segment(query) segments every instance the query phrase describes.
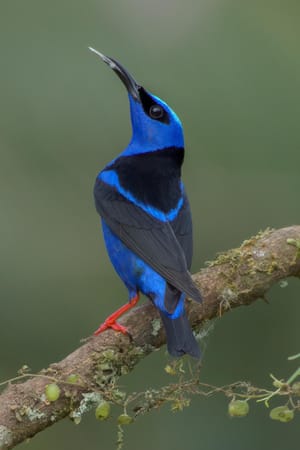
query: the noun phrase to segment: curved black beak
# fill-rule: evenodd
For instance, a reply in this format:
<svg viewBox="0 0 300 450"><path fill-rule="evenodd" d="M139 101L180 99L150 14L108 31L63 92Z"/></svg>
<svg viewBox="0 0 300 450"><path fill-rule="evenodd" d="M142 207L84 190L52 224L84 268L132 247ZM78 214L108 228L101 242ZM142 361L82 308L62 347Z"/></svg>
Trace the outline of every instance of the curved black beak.
<svg viewBox="0 0 300 450"><path fill-rule="evenodd" d="M128 92L133 98L136 101L140 102L139 87L140 87L133 77L130 74L119 62L112 58L104 55L93 48L89 46L89 50L90 50L101 58L117 75L121 80L125 86Z"/></svg>

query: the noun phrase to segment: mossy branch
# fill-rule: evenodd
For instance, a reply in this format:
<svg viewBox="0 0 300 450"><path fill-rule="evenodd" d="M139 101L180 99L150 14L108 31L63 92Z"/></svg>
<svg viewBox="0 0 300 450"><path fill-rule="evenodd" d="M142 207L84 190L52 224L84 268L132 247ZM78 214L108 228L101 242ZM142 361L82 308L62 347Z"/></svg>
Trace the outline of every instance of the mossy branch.
<svg viewBox="0 0 300 450"><path fill-rule="evenodd" d="M129 328L133 338L131 342L127 337L109 330L97 337L92 337L83 345L58 363L53 364L35 376L16 384L9 383L0 396L0 450L9 449L69 415L76 421L77 416L101 399L118 401L119 390L113 389L117 378L130 372L140 360L165 343L165 336L155 308L149 303L135 309L124 317L122 324ZM204 269L194 275L194 279L204 298L204 305L199 305L194 302L187 301L188 312L193 328L197 329L203 322L220 316L232 308L253 303L256 299L263 298L270 287L280 280L294 276L300 278L300 225L276 230L267 230L244 242L240 247L221 254ZM60 397L51 403L45 396L45 386L54 379L60 387Z"/></svg>

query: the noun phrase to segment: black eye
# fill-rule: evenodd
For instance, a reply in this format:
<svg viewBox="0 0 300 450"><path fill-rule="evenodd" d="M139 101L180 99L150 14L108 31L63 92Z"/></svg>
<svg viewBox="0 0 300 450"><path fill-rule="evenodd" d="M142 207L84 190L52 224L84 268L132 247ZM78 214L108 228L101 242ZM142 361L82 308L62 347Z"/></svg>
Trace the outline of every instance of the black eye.
<svg viewBox="0 0 300 450"><path fill-rule="evenodd" d="M164 109L160 106L156 104L150 107L149 114L151 118L155 119L159 119L163 117L164 113Z"/></svg>

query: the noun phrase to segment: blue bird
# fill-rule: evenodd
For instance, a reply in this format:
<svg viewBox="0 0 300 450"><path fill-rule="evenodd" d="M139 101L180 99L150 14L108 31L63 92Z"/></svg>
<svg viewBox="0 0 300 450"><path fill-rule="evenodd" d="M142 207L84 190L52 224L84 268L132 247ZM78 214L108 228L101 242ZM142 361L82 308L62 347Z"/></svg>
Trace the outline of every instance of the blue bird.
<svg viewBox="0 0 300 450"><path fill-rule="evenodd" d="M192 331L185 310L184 302L187 295L198 302L202 301L200 293L193 281L189 272L192 260L192 223L189 203L181 177L181 168L184 157L184 140L181 122L172 109L163 101L140 86L123 66L114 59L90 48L95 53L118 75L128 91L132 126L132 138L127 148L98 174L94 188L95 206L101 218L105 244L113 266L129 291L129 302L107 318L95 332L96 336L108 328L127 333L127 329L115 321L125 312L134 306L138 301L140 292L147 296L159 312L166 332L168 352L173 356L188 354L200 359L200 350Z"/></svg>

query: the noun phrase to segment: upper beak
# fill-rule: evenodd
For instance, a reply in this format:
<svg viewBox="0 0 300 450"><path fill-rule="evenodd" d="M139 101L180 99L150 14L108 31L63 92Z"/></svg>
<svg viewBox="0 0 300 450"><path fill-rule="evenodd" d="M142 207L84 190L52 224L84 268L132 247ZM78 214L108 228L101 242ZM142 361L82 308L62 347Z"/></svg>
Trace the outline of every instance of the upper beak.
<svg viewBox="0 0 300 450"><path fill-rule="evenodd" d="M89 47L90 50L96 54L107 64L108 64L121 80L124 84L128 92L136 101L140 102L139 87L140 87L133 77L130 74L119 62L112 58L104 55L93 48Z"/></svg>

